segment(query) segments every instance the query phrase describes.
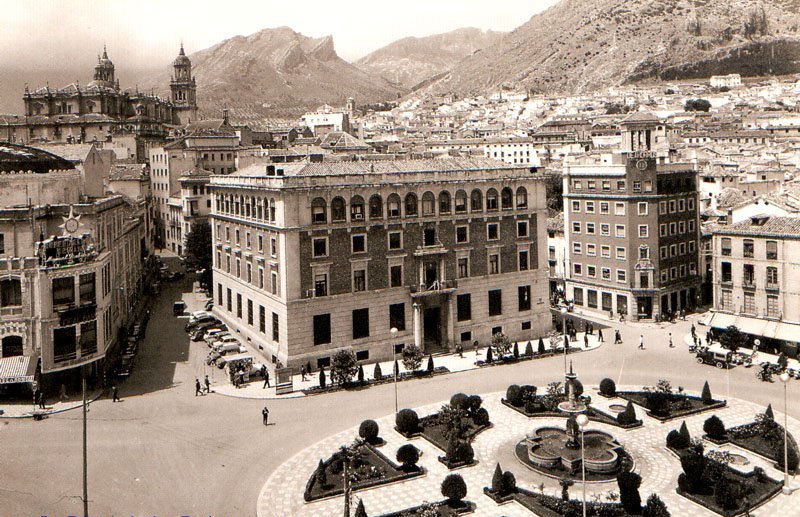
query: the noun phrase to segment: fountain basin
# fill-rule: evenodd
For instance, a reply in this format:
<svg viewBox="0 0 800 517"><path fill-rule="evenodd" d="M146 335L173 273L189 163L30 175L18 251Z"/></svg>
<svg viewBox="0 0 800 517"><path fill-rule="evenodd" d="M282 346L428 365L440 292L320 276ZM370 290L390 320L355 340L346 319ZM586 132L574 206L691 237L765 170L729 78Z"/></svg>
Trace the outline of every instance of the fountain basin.
<svg viewBox="0 0 800 517"><path fill-rule="evenodd" d="M554 427L544 427L538 429L530 436L526 440L528 459L533 465L546 469L556 469L560 467L571 472L575 472L580 469L582 460L580 446L576 449L567 446L569 438L565 429ZM604 474L613 473L619 469L620 461L619 450L623 448L610 434L595 430L589 430L584 433L584 462L586 470L593 473Z"/></svg>

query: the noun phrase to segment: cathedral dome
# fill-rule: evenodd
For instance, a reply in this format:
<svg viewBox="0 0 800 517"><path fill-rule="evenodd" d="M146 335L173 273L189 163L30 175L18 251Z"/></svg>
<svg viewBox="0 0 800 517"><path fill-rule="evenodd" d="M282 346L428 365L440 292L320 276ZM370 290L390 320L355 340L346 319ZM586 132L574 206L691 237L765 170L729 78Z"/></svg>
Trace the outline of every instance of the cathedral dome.
<svg viewBox="0 0 800 517"><path fill-rule="evenodd" d="M191 61L187 55L186 57L183 46L182 44L180 48L179 54L176 58L173 63L174 66L182 66L191 65Z"/></svg>

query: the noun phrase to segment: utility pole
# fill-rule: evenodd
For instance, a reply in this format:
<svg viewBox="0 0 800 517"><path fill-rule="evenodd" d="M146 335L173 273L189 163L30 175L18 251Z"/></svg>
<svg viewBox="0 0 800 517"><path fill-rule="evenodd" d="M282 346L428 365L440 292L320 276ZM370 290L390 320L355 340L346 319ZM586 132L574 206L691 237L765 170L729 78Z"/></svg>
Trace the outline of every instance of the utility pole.
<svg viewBox="0 0 800 517"><path fill-rule="evenodd" d="M83 499L84 517L89 517L88 504L88 472L87 449L87 405L86 380L85 371L83 371L82 380L82 388L83 404L82 409L83 419L83 426L82 441L83 449L82 453L83 461Z"/></svg>

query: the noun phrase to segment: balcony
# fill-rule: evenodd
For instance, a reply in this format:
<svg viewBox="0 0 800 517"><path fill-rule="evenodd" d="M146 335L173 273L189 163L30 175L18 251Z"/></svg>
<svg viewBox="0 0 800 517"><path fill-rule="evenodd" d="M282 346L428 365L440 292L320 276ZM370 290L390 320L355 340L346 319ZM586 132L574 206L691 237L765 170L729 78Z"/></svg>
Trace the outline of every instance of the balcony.
<svg viewBox="0 0 800 517"><path fill-rule="evenodd" d="M742 287L745 289L756 289L756 284L754 280L755 279L744 279L742 283Z"/></svg>
<svg viewBox="0 0 800 517"><path fill-rule="evenodd" d="M770 282L768 281L764 287L768 290L778 291L780 288L778 282Z"/></svg>
<svg viewBox="0 0 800 517"><path fill-rule="evenodd" d="M443 244L438 242L433 245L420 246L416 248L414 252L414 256L418 257L435 255L446 254L448 251Z"/></svg>
<svg viewBox="0 0 800 517"><path fill-rule="evenodd" d="M429 285L424 284L420 284L417 286L411 286L410 290L412 297L416 298L419 297L431 296L441 294L449 294L454 292L457 288L457 280L446 280L444 281L436 281Z"/></svg>
<svg viewBox="0 0 800 517"><path fill-rule="evenodd" d="M61 326L68 326L92 320L96 318L96 304L90 304L76 307L72 306L67 308L58 310L59 320Z"/></svg>

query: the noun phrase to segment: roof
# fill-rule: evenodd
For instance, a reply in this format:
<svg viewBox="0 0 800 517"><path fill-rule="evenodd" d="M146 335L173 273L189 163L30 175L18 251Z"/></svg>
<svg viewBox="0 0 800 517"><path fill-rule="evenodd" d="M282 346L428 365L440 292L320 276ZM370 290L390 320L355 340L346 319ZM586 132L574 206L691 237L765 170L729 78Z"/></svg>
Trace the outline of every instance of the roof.
<svg viewBox="0 0 800 517"><path fill-rule="evenodd" d="M88 142L90 143L62 144L56 144L44 143L36 144L35 147L59 156L68 160L75 162L84 162L95 143Z"/></svg>
<svg viewBox="0 0 800 517"><path fill-rule="evenodd" d="M621 124L630 124L653 123L658 124L662 121L655 115L651 112L647 111L637 111L629 115L622 120Z"/></svg>
<svg viewBox="0 0 800 517"><path fill-rule="evenodd" d="M37 173L46 173L53 170L75 169L74 163L64 158L43 150L31 147L7 143L0 143L0 172L7 172L30 171Z"/></svg>
<svg viewBox="0 0 800 517"><path fill-rule="evenodd" d="M372 148L363 141L345 132L332 132L325 135L320 144L322 148L337 150L368 150Z"/></svg>
<svg viewBox="0 0 800 517"><path fill-rule="evenodd" d="M763 237L776 237L800 239L800 218L788 217L777 217L764 215L750 218L735 224L722 227L719 227L715 233L727 235L749 235ZM760 219L765 222L762 224L755 224L755 220Z"/></svg>
<svg viewBox="0 0 800 517"><path fill-rule="evenodd" d="M192 169L185 171L180 174L179 180L202 180L210 178L212 172L204 169L198 166Z"/></svg>
<svg viewBox="0 0 800 517"><path fill-rule="evenodd" d="M134 180L141 181L147 177L145 170L146 166L143 164L115 164L111 170L109 176L109 180L115 181Z"/></svg>
<svg viewBox="0 0 800 517"><path fill-rule="evenodd" d="M211 119L209 120L202 120L188 123L186 127L187 134L194 136L201 136L205 134L219 135L220 134L235 136L235 129L227 123L225 119Z"/></svg>
<svg viewBox="0 0 800 517"><path fill-rule="evenodd" d="M741 191L737 189L733 188L724 188L717 198L717 207L723 209L732 207L742 202L745 198Z"/></svg>

